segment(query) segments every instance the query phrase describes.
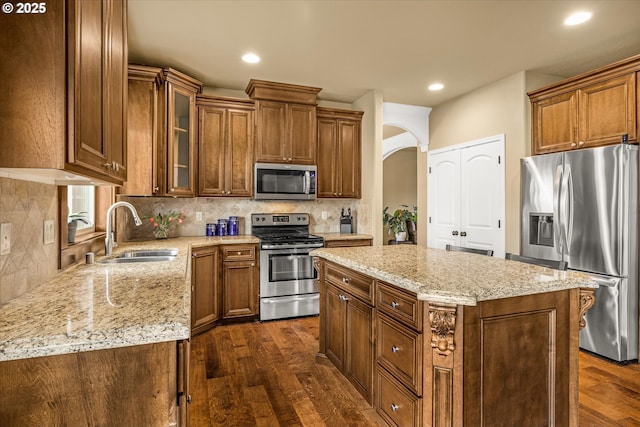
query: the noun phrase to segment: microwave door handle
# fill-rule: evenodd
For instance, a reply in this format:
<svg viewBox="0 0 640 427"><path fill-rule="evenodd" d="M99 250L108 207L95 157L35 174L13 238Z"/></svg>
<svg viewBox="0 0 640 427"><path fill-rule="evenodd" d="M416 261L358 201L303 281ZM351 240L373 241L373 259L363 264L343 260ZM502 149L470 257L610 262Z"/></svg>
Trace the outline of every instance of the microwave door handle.
<svg viewBox="0 0 640 427"><path fill-rule="evenodd" d="M563 170L563 166L559 165L556 169L553 185L553 215L554 219L553 236L554 241L553 244L558 254L562 255L562 232L563 222L560 210L561 206L562 186Z"/></svg>
<svg viewBox="0 0 640 427"><path fill-rule="evenodd" d="M310 171L305 171L304 176L304 192L305 194L309 194L310 190Z"/></svg>

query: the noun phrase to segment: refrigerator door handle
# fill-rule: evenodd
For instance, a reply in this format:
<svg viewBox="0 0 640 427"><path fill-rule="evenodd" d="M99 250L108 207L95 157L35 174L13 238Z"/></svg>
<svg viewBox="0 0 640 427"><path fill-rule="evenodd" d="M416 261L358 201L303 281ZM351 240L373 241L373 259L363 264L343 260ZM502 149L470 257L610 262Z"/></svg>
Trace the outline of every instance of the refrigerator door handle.
<svg viewBox="0 0 640 427"><path fill-rule="evenodd" d="M553 212L555 225L553 229L554 236L553 237L554 241L553 244L558 254L562 255L562 218L560 210L561 205L560 201L562 196L562 189L563 167L562 165L558 165L556 169L553 185Z"/></svg>
<svg viewBox="0 0 640 427"><path fill-rule="evenodd" d="M573 193L573 185L571 167L568 163L565 167L564 178L564 189L563 193L565 194L565 213L566 221L564 221L564 232L565 236L566 254L570 256L570 242L572 241L572 237L574 214L574 208L573 204L574 200Z"/></svg>

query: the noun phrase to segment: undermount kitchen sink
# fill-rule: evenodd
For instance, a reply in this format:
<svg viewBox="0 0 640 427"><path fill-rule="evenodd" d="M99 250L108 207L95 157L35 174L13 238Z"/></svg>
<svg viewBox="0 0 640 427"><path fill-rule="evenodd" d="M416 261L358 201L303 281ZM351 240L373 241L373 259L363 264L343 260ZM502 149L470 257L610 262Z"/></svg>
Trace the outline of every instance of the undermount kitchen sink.
<svg viewBox="0 0 640 427"><path fill-rule="evenodd" d="M128 263L147 262L170 261L176 258L178 250L174 248L169 249L161 249L139 250L134 250L121 253L115 257L102 260L103 263Z"/></svg>

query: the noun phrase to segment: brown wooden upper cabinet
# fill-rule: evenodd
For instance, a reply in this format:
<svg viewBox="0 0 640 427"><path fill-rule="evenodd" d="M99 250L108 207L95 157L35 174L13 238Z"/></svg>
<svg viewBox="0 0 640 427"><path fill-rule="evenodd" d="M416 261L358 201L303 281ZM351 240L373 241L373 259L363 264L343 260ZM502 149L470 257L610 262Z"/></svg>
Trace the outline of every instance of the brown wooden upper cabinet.
<svg viewBox="0 0 640 427"><path fill-rule="evenodd" d="M257 80L251 79L245 91L251 99L255 99L256 122L255 143L255 162L305 164L312 165L316 164L316 110L317 94L321 89L317 88Z"/></svg>
<svg viewBox="0 0 640 427"><path fill-rule="evenodd" d="M202 90L202 83L172 68L163 68L135 65L129 66L128 99L128 136L130 140L128 152L131 174L119 193L128 195L183 196L196 196L197 143L197 127L196 94Z"/></svg>
<svg viewBox="0 0 640 427"><path fill-rule="evenodd" d="M198 95L197 100L199 120L199 143L198 196L251 197L253 193L253 156L254 102L250 100L224 98L202 95Z"/></svg>
<svg viewBox="0 0 640 427"><path fill-rule="evenodd" d="M0 168L35 168L68 171L104 182L120 184L127 179L126 104L127 40L127 2L122 0L104 0L100 1L68 0L47 3L47 12L24 19L11 15L4 15L0 27L3 43L3 65L2 93L6 94L0 107Z"/></svg>
<svg viewBox="0 0 640 427"><path fill-rule="evenodd" d="M318 197L325 198L361 198L361 124L363 112L318 107L317 111L318 129L318 152L317 159L318 173Z"/></svg>
<svg viewBox="0 0 640 427"><path fill-rule="evenodd" d="M639 117L638 72L640 68L640 55L610 65L540 89L529 93L532 110L532 154L538 154L601 146L620 143L624 134L628 135L628 142L637 142Z"/></svg>

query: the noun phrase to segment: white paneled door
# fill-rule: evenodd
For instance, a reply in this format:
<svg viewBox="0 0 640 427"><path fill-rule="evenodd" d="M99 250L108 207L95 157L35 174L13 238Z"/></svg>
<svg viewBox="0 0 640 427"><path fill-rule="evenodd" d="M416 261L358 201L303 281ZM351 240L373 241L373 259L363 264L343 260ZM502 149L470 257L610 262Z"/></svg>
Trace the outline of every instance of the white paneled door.
<svg viewBox="0 0 640 427"><path fill-rule="evenodd" d="M493 249L495 257L504 257L505 245L505 235L504 218L505 214L504 177L504 135L494 137L433 151L428 153L428 219L427 242L429 247L444 248L446 244L484 249Z"/></svg>

